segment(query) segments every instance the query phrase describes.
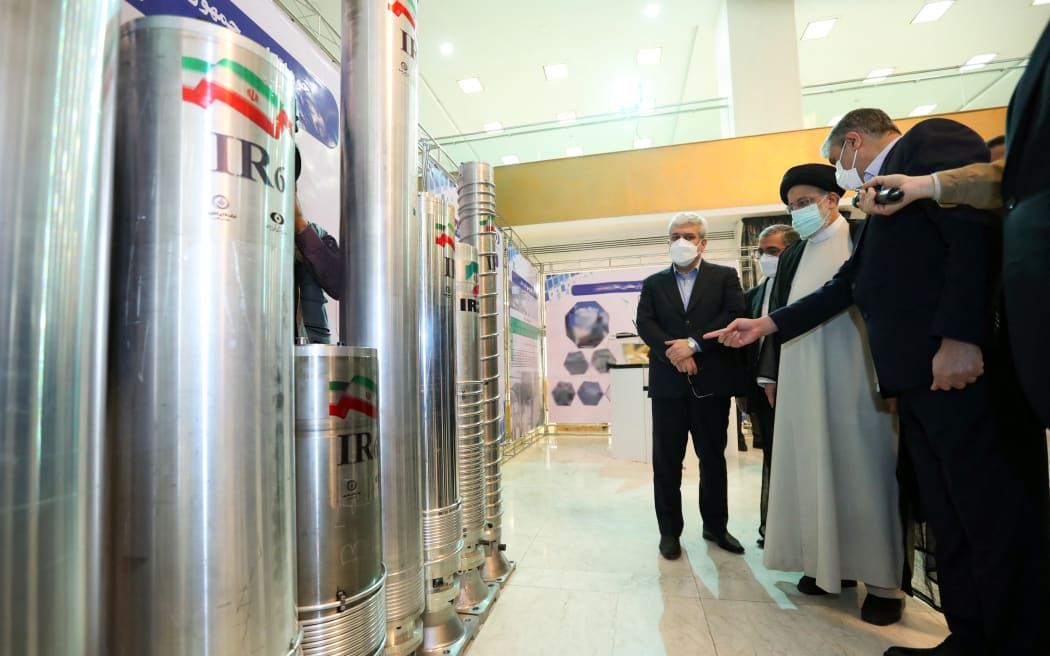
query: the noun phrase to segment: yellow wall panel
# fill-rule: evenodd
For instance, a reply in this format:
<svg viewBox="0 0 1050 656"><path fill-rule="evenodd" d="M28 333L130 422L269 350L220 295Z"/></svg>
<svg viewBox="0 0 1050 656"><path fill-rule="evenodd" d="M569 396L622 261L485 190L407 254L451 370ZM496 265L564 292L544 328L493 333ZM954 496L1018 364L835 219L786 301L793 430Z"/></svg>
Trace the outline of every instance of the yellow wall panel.
<svg viewBox="0 0 1050 656"><path fill-rule="evenodd" d="M669 212L689 208L720 208L779 203L779 184L785 170L797 164L820 161L819 150L830 128L821 128L581 157L559 159L496 168L497 202L505 226ZM1005 108L944 115L968 125L986 139L1002 134L1005 124ZM927 117L895 121L903 131Z"/></svg>

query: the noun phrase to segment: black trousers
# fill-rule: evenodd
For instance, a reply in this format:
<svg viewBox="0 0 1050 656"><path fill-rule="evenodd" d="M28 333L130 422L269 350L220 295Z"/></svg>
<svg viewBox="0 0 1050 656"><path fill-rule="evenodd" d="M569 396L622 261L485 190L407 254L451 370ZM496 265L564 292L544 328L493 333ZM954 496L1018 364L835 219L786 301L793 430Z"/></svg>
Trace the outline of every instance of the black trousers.
<svg viewBox="0 0 1050 656"><path fill-rule="evenodd" d="M764 538L769 499L769 488L774 439L774 408L770 406L764 390L761 386L755 385L755 389L747 396L748 413L752 423L752 428L756 443L760 438L763 450L762 461L762 473L760 507L760 519L759 534Z"/></svg>
<svg viewBox="0 0 1050 656"><path fill-rule="evenodd" d="M720 534L726 530L728 515L726 462L724 453L727 445L730 401L728 397L707 397L698 399L691 395L685 398L676 399L652 398L654 496L656 513L661 535L681 536L684 524L681 496L682 466L685 455L688 436L692 434L693 446L700 463L699 506L704 529Z"/></svg>
<svg viewBox="0 0 1050 656"><path fill-rule="evenodd" d="M1046 447L1043 431L1013 384L990 364L989 374L965 389L951 392L920 390L902 394L899 403L902 447L907 449L915 471L922 510L936 537L935 552L943 610L952 633L950 642L960 647L961 653L990 654L1049 654L1046 591L1050 584Z"/></svg>

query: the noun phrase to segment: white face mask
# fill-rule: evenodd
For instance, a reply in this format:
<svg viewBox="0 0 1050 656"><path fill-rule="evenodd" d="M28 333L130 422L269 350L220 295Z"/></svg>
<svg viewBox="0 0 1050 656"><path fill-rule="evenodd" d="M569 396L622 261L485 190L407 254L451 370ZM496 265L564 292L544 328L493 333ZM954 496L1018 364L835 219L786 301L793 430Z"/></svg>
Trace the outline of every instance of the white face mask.
<svg viewBox="0 0 1050 656"><path fill-rule="evenodd" d="M669 245L669 254L671 259L676 265L683 266L689 265L697 258L698 254L697 245L683 238L680 238Z"/></svg>
<svg viewBox="0 0 1050 656"><path fill-rule="evenodd" d="M811 204L805 207L791 212L792 220L792 226L799 234L802 239L808 239L819 231L825 226L826 218L822 212L819 201Z"/></svg>
<svg viewBox="0 0 1050 656"><path fill-rule="evenodd" d="M763 275L767 277L774 277L777 271L779 260L779 256L768 254L762 254L758 260L760 269Z"/></svg>
<svg viewBox="0 0 1050 656"><path fill-rule="evenodd" d="M841 187L848 190L857 190L863 185L863 181L856 169L856 162L859 151L855 149L853 159L850 169L845 169L842 163L841 151L838 160L835 165L836 173L835 172L837 184ZM847 145L844 142L843 151Z"/></svg>

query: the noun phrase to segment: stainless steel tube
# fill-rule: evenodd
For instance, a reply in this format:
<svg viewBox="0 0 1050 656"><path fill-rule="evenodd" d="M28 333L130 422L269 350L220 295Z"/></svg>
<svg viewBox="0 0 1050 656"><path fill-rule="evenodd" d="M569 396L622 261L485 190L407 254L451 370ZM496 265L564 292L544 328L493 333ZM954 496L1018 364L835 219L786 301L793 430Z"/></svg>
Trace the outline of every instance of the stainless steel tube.
<svg viewBox="0 0 1050 656"><path fill-rule="evenodd" d="M345 343L377 349L382 444L381 492L383 511L383 553L387 571L387 653L410 653L421 643L424 602L421 467L419 321L420 225L416 207L417 89L418 78L415 4L380 0L344 0L342 71L342 174L341 241L346 259L346 289L340 306L341 334Z"/></svg>
<svg viewBox="0 0 1050 656"><path fill-rule="evenodd" d="M102 525L102 447L110 230L110 208L118 6L115 0L38 0L0 3L0 135L7 155L0 159L0 215L5 229L0 241L0 312L5 326L0 331L0 655L100 654Z"/></svg>
<svg viewBox="0 0 1050 656"><path fill-rule="evenodd" d="M304 628L303 656L372 656L384 647L386 638L385 615L385 575L382 567L379 433L377 421L376 358L375 350L316 344L295 347L296 460L296 484L299 618Z"/></svg>
<svg viewBox="0 0 1050 656"><path fill-rule="evenodd" d="M293 453L292 262L294 78L274 54L229 30L200 21L169 17L150 17L127 23L121 32L118 124L115 175L109 397L109 455L112 461L112 541L109 564L109 655L282 655L299 652L300 632L296 618Z"/></svg>
<svg viewBox="0 0 1050 656"><path fill-rule="evenodd" d="M420 302L419 347L422 370L421 401L421 416L423 424L423 531L426 578L430 580L449 578L457 572L459 553L463 545L461 506L458 485L457 439L456 428L457 423L455 325L455 263L454 223L448 215L448 206L434 194L422 193L419 197L422 230L423 252L420 262Z"/></svg>

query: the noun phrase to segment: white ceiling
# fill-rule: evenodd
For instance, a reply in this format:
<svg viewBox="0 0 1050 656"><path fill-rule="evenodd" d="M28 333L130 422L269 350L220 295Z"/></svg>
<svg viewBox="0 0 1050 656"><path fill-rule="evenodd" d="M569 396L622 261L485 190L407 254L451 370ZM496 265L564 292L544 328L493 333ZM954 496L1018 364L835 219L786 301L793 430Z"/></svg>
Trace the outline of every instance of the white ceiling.
<svg viewBox="0 0 1050 656"><path fill-rule="evenodd" d="M658 18L646 18L643 10L650 0L489 0L422 0L419 4L420 88L420 123L457 160L483 159L498 165L503 155L515 155L523 162L563 157L568 146L581 146L585 155L631 149L636 138L650 138L654 147L723 137L724 102L718 98L716 27L721 0L651 0L661 6ZM936 104L935 113L1006 105L1021 68L1050 16L1050 5L1032 6L1032 0L957 0L940 21L914 25L910 22L926 0L795 0L795 34L800 37L809 21L831 18L839 19L828 38L797 42L806 127L824 126L832 117L859 106L880 106L896 117L906 116L917 105ZM646 98L657 106L649 115L625 114L618 112L612 90L618 80L639 79ZM298 0L299 4L311 3L331 26L340 26L341 0ZM960 74L956 69L972 56L996 52L996 62L979 71ZM642 67L635 62L638 49L662 47L661 64ZM542 67L556 62L569 65L569 79L547 82ZM896 75L877 85L859 83L871 70L893 66ZM459 89L457 79L480 77L485 91L468 96ZM577 123L560 126L557 113L576 112ZM505 131L496 135L484 133L484 123L501 122ZM451 56L441 55L439 47L446 42L454 46ZM767 26L755 26L753 37L759 40Z"/></svg>

